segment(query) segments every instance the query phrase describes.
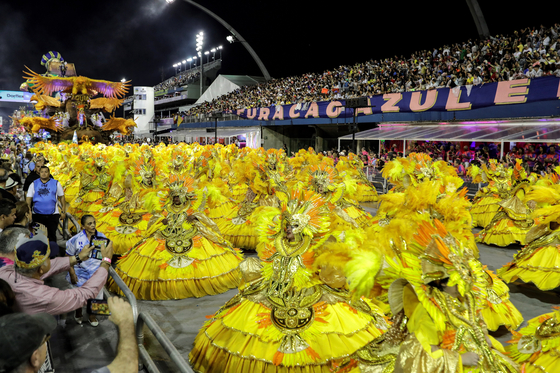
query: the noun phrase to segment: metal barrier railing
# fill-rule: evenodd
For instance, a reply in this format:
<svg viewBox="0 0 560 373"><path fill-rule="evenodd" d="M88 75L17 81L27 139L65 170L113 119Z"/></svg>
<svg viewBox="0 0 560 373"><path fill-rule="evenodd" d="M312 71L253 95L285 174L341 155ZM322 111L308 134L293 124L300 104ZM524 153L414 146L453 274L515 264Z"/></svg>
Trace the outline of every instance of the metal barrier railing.
<svg viewBox="0 0 560 373"><path fill-rule="evenodd" d="M109 267L109 274L115 283L123 293L132 307L137 341L140 359L139 366L139 370L144 369L144 364L149 373L160 373L153 360L148 353L144 345L144 339L143 326L146 325L159 342L171 359L177 366L180 372L193 373L193 371L183 357L179 353L165 334L153 319L147 314L138 311L138 307L136 298L132 292L114 269L115 268ZM112 297L109 292L104 286L103 291L106 298Z"/></svg>
<svg viewBox="0 0 560 373"><path fill-rule="evenodd" d="M189 365L183 358L175 347L170 341L165 334L149 314L140 313L136 326L136 332L138 340L140 355L153 364L153 362L146 350L143 344L143 326L146 325L156 338L174 363L178 366L179 372L186 373L194 373L192 369ZM159 371L155 365L151 366L147 364L148 371L153 373Z"/></svg>
<svg viewBox="0 0 560 373"><path fill-rule="evenodd" d="M382 177L380 172L376 169L372 167L365 167L365 173L369 181L375 186L379 194L385 194L395 186L390 184L386 179ZM461 177L464 181L463 187L465 187L468 189L467 196L474 197L479 190L487 184L476 183L472 183L472 180L468 177ZM380 185L379 190L376 185ZM381 193L379 191L381 188Z"/></svg>

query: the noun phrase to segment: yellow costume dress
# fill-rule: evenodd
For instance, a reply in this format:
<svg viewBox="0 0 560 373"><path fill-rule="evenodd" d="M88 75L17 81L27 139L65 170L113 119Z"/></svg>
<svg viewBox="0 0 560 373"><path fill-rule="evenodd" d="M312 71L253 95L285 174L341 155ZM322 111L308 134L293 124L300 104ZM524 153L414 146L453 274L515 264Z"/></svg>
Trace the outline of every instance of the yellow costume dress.
<svg viewBox="0 0 560 373"><path fill-rule="evenodd" d="M529 183L520 183L512 192L512 196L499 202L499 209L490 222L485 228L476 235L477 242L481 242L487 244L491 244L504 247L514 243L518 243L522 245L526 244L527 234L532 227L534 223L530 216L531 212L537 206L532 202L526 203L525 193L529 186Z"/></svg>
<svg viewBox="0 0 560 373"><path fill-rule="evenodd" d="M521 372L526 373L554 373L560 371L560 312L557 308L555 311L537 317L529 321L527 326L523 328L518 332L513 332L513 338L505 348L511 358L521 365Z"/></svg>
<svg viewBox="0 0 560 373"><path fill-rule="evenodd" d="M86 214L91 214L97 217L99 212L103 207L103 203L110 186L112 180L112 176L108 171L109 157L105 154L98 153L90 163L86 163L80 172L80 188L78 193L74 199L70 202L70 206L74 214L78 216Z"/></svg>
<svg viewBox="0 0 560 373"><path fill-rule="evenodd" d="M359 289L364 286L372 290L367 293L361 293L380 300L386 300L386 291L379 286L388 288L389 284L382 277L371 278L379 269L371 258L377 253L392 258L402 251L407 249L407 242L412 241L413 234L419 230L420 225L427 222L433 223L437 218L448 231L476 256L476 246L471 229L470 203L465 196L466 190L456 191L461 181L452 175L443 176L436 172L429 172L424 173L431 176L406 188L402 184L396 183L397 188L402 189L400 193L389 193L380 197L382 202L374 219L375 224L366 230L367 238L364 245L360 245L358 250L349 251L350 260L346 268L359 268L348 275L352 280L350 284L352 290ZM479 303L478 307L482 317L486 321L489 330L496 330L499 326L504 325L509 328L517 328L523 320L522 316L509 299L509 288L489 270L483 270L477 277L476 287L481 290L477 296ZM389 170L396 166L388 162ZM408 180L416 180L413 174Z"/></svg>
<svg viewBox="0 0 560 373"><path fill-rule="evenodd" d="M427 222L422 223L418 233L408 245L406 250L400 251L396 258L386 261L390 268L385 269L385 275L396 279L389 288L389 301L393 314L403 313L408 319L406 326L410 333L401 345L396 359L395 372L442 373L465 372L518 372L518 366L504 355L504 350L501 344L487 334L486 326L480 315L479 305L480 301L474 289L476 278L483 271L481 265L474 257L469 249L465 249L461 243L446 231L442 224L436 220L434 225ZM462 356L469 351L479 356L478 364L474 366L464 366Z"/></svg>
<svg viewBox="0 0 560 373"><path fill-rule="evenodd" d="M158 193L162 193L159 187L160 181L157 176L155 161L145 162L137 161L134 176L127 171L127 160L121 160L115 170L113 183L104 207L100 211L100 216L98 220L98 226L114 244L114 253L123 254L128 251L147 235L147 230L155 221L152 209L156 208L155 204L159 198Z"/></svg>
<svg viewBox="0 0 560 373"><path fill-rule="evenodd" d="M545 291L560 287L560 185L554 185L550 187L534 186L526 197L540 204L549 205L533 212L532 218L537 222L527 235L528 244L515 254L512 262L508 263L498 271L499 276L506 282L513 282L518 278L527 283L532 282L540 289Z"/></svg>
<svg viewBox="0 0 560 373"><path fill-rule="evenodd" d="M356 202L376 202L378 199L378 194L376 188L369 180L363 170L364 166L362 161L356 156L351 154L347 157L341 157L341 158L336 167L339 172L347 172L356 180L357 186L357 190L355 195L356 199Z"/></svg>
<svg viewBox="0 0 560 373"><path fill-rule="evenodd" d="M278 171L270 169L257 162L263 162L256 156L255 155L239 162L234 168L237 172L234 183L247 183L248 186L245 199L240 203L234 206L234 200L232 200L218 210L212 211L210 217L215 220L225 238L231 242L235 247L251 250L256 250L258 242L258 235L255 229L255 223L259 218L261 208L268 206L278 206L278 201L275 195L275 187L281 183L282 177Z"/></svg>
<svg viewBox="0 0 560 373"><path fill-rule="evenodd" d="M245 283L238 294L217 311L199 332L189 357L194 370L200 372L320 372L329 373L338 366L338 362L362 348L383 333L387 327L383 314L371 303L361 298L352 299L345 289L345 279L341 273L332 267L322 267L318 272L312 272L315 250L321 246L327 237L328 219L321 197L312 192L293 191L288 202L283 202L281 208L267 207L263 209L258 226L260 236L259 251L262 262L250 258L242 264Z"/></svg>
<svg viewBox="0 0 560 373"><path fill-rule="evenodd" d="M185 180L170 178L168 202L164 206L161 217L147 232L147 237L130 250L118 261L116 270L137 298L149 300L179 299L219 294L236 287L240 282L239 264L242 260L242 255L232 247L220 234L217 227L203 212L205 200L202 190L195 191L194 182L190 177ZM118 287L112 284L112 291L118 291Z"/></svg>
<svg viewBox="0 0 560 373"><path fill-rule="evenodd" d="M339 182L336 172L334 168L325 164L312 165L302 172L306 187L320 194L327 203L331 212L331 219L330 228L331 234L343 240L345 233L351 230L360 229L365 229L373 224L373 220L370 214L358 205L354 204L351 197L346 198L346 196L355 196L357 186L355 181L348 177Z"/></svg>
<svg viewBox="0 0 560 373"><path fill-rule="evenodd" d="M498 164L495 160L490 160L490 169L486 165L482 165L482 169L475 165L469 165L468 174L472 179L474 183L488 183L488 185L478 191L473 200L473 204L470 210L472 217L474 227L480 227L484 228L488 226L500 208L499 202L509 197L512 186L511 178L512 170L505 169L502 164Z"/></svg>

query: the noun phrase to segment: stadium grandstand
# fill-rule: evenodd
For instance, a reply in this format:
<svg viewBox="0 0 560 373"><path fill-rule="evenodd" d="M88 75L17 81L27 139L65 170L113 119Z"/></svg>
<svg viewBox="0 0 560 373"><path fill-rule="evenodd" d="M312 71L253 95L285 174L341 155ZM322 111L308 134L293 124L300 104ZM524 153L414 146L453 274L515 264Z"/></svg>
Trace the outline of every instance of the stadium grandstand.
<svg viewBox="0 0 560 373"><path fill-rule="evenodd" d="M560 76L559 25L550 27L525 28L508 35L495 35L482 40L473 39L418 51L408 56L391 56L338 67L321 72L311 72L300 75L261 81L252 80L244 85L215 86L220 79L208 87L212 94L205 94L193 103L158 113L161 118L172 118L174 125L173 135L167 134L176 140L210 142L214 137L204 137L201 131L214 125L213 113L221 113L218 129L239 126L259 128L264 148L286 145L290 151L297 151L299 147L308 145L320 150L338 149L338 138L360 130L369 130L383 123L418 123L435 124L439 121L453 122L462 120L477 121L496 119L547 117L559 116L557 108L552 100L557 100L555 91L552 97L531 99L518 105L498 106L492 96L485 105L476 104L468 109L459 108L464 97L487 92L502 86L498 83L517 81L521 84L531 84L530 96L544 90L532 85L544 82L553 86ZM344 106L345 99L369 97L371 111L359 111L354 126L351 109L343 109L332 116L320 106L338 102L337 106ZM449 91L458 96L456 108L449 109L449 103L426 108L429 98L444 100ZM407 101L411 94L419 95L419 109L398 107ZM390 94L401 102L391 110L383 110ZM320 115L316 115L314 103L319 104ZM362 142L354 146L354 151L362 147ZM515 87L517 83L513 82L508 86ZM375 146L377 154L382 149Z"/></svg>

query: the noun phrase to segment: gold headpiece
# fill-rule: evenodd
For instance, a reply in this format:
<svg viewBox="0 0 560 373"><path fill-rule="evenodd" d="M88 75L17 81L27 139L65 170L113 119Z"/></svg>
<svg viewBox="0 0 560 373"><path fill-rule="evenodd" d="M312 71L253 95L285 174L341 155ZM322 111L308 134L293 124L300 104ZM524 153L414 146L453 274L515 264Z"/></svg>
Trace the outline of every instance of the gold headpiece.
<svg viewBox="0 0 560 373"><path fill-rule="evenodd" d="M415 237L416 243L424 248L424 254L420 255L422 270L422 278L424 283L427 284L435 280L439 280L449 278L448 286L458 285L458 290L462 295L471 290L475 280L475 269L470 263L476 261L471 250L463 247L462 243L449 234L441 222L436 219L433 225L426 221L422 221L419 226L419 232Z"/></svg>

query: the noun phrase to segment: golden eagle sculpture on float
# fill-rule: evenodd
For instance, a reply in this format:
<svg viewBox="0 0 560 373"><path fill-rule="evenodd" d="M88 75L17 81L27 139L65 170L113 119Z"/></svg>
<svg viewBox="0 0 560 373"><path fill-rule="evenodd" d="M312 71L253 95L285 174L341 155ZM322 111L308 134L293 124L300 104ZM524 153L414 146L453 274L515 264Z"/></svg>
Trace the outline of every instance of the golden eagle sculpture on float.
<svg viewBox="0 0 560 373"><path fill-rule="evenodd" d="M57 76L46 76L36 73L26 66L28 71L24 71L24 77L33 92L32 101L36 101L35 109L42 112L41 116L28 116L18 120L28 132L35 133L42 129L46 130L52 133L59 133L58 141L71 140L75 130L79 139L88 139L94 142L108 142L110 133L117 131L124 135L129 135L136 125L134 121L112 116L101 126L95 124L90 117L103 111L112 113L123 104L125 94L128 92L129 82L115 82L92 79L82 76L61 77ZM64 93L66 98L63 103L52 95L58 92ZM99 94L104 96L92 99Z"/></svg>
<svg viewBox="0 0 560 373"><path fill-rule="evenodd" d="M102 80L91 79L83 76L67 77L53 77L43 76L37 73L33 72L30 68L26 66L29 71L23 71L28 76L23 76L33 85L32 89L35 93L49 96L53 93L57 92L70 93L74 95L80 94L94 96L99 93L103 94L107 98L121 98L128 92L129 82L113 82Z"/></svg>

